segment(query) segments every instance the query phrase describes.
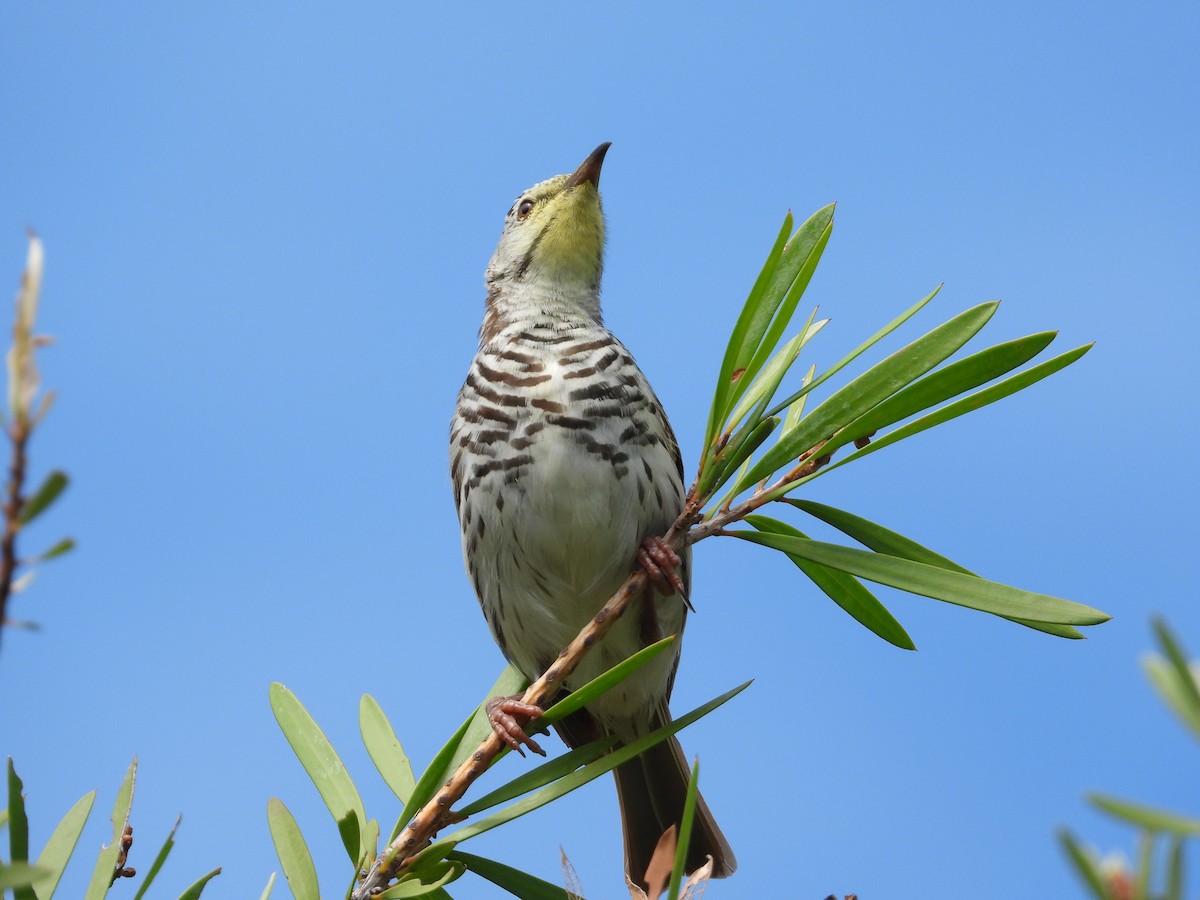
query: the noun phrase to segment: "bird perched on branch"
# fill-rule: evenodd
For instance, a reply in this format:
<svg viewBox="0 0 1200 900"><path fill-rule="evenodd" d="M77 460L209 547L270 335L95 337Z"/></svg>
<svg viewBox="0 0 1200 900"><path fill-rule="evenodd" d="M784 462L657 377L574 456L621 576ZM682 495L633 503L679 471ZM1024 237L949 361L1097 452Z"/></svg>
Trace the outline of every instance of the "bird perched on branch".
<svg viewBox="0 0 1200 900"><path fill-rule="evenodd" d="M508 211L500 240L486 271L487 297L479 348L460 393L451 425L451 470L467 568L491 631L505 656L530 680L537 678L640 564L649 576L649 588L586 657L565 684L574 689L666 634L681 634L684 625L689 553L680 558L660 539L681 512L685 494L680 450L660 403L627 349L604 327L599 306L605 225L598 185L607 142L596 149L573 174L557 176L523 191ZM625 843L627 876L640 884L660 836L681 818L689 770L679 742L672 738L615 770ZM671 721L668 704L679 655L679 643L555 728L572 748L607 734L627 743ZM697 809L687 867L691 872L712 855L716 878L735 869L734 855L702 800ZM495 729L512 748L541 750L522 728L541 711L514 698L498 698L488 705Z"/></svg>

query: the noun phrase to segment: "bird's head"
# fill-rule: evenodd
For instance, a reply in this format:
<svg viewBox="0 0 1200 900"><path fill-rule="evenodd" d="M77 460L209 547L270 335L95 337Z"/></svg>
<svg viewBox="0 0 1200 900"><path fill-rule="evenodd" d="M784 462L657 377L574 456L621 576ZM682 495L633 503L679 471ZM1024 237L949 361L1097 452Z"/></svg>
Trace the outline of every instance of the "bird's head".
<svg viewBox="0 0 1200 900"><path fill-rule="evenodd" d="M571 175L559 175L527 189L515 201L507 214L501 238L487 270L487 282L523 282L551 287L555 292L598 291L603 267L604 219L598 185L602 163L610 143L602 143Z"/></svg>

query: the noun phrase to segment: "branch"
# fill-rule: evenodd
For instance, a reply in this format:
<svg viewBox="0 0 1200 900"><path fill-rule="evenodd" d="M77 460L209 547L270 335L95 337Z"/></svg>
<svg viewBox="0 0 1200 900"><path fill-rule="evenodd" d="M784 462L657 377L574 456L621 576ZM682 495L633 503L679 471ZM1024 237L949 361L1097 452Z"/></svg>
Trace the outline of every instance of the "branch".
<svg viewBox="0 0 1200 900"><path fill-rule="evenodd" d="M379 893L421 851L430 844L439 828L451 821L451 809L506 746L493 731L460 766L434 798L427 803L375 861L351 895L352 900L366 900ZM541 706L556 694L587 653L609 630L646 586L648 576L639 568L632 573L618 590L560 654L555 663L536 681L528 687L521 699L526 703ZM803 456L801 464L769 487L761 487L745 501L707 521L697 523L701 509L709 497L697 495L696 481L688 492L682 513L662 538L677 552L687 545L721 533L724 526L739 520L773 499L772 492L790 482L810 474L829 460L825 457L816 457L820 445Z"/></svg>
<svg viewBox="0 0 1200 900"><path fill-rule="evenodd" d="M351 895L353 900L369 900L403 869L408 862L431 842L438 829L447 822L451 807L461 799L473 781L481 775L505 746L493 731L462 764L433 799L423 807L377 859ZM632 600L642 593L648 580L645 572L639 569L631 574L620 588L559 655L556 661L539 679L529 686L522 697L523 702L540 706L555 695L591 648L604 636L625 611ZM702 502L690 491L682 513L663 538L673 549L679 551L690 541L689 528L699 514Z"/></svg>

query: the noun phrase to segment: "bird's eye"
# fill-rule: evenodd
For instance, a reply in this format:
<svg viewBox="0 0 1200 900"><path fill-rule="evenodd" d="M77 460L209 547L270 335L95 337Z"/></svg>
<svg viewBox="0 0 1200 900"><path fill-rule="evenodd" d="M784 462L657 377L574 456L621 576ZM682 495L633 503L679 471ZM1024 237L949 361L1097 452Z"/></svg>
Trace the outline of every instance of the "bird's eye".
<svg viewBox="0 0 1200 900"><path fill-rule="evenodd" d="M523 219L527 217L535 206L535 202L529 198L525 200L521 201L517 208L517 215L519 219Z"/></svg>

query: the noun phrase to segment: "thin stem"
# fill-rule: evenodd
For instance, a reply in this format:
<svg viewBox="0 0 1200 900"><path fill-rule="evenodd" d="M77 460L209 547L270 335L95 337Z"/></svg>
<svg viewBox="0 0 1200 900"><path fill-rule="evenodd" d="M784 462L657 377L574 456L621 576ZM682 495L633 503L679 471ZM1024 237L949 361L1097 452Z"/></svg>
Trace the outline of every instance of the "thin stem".
<svg viewBox="0 0 1200 900"><path fill-rule="evenodd" d="M12 585L19 561L17 556L16 539L21 526L20 517L24 502L22 494L26 467L26 447L30 433L28 423L19 416L9 429L12 451L9 467L9 475L3 508L4 526L0 541L0 638L3 634L3 626L7 619L6 614L7 604L12 592Z"/></svg>

